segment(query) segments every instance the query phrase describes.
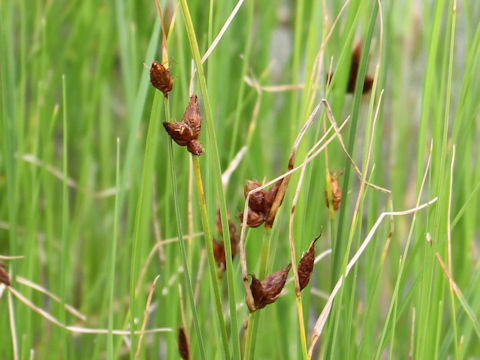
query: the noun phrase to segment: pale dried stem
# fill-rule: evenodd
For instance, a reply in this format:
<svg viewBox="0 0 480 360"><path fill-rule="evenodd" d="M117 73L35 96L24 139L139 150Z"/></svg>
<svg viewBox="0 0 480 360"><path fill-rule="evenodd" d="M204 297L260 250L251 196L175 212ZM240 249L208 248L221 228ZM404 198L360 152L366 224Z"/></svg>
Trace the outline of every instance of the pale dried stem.
<svg viewBox="0 0 480 360"><path fill-rule="evenodd" d="M436 197L428 202L414 208L402 211L394 212L384 212L380 215L363 242L357 251L347 265L345 273L340 277L330 295L328 300L321 313L314 327L311 339L311 344L309 350L309 355L311 356L314 347L319 338L322 333L325 324L331 311L332 305L336 295L342 286L344 278L346 278L372 239L376 231L386 216L400 216L413 214L435 203L439 199Z"/></svg>
<svg viewBox="0 0 480 360"><path fill-rule="evenodd" d="M342 148L345 154L350 161L356 173L360 180L362 180L362 171L358 167L349 153L345 145L341 134L338 129L338 127L328 102L326 99L322 99L322 102L326 108L327 116L330 122L333 126L334 130L337 134L338 141L339 141ZM388 189L384 188L368 182L365 182L367 186L371 187L379 191L389 194L392 192ZM373 133L372 138L373 140ZM383 95L383 90L382 93Z"/></svg>
<svg viewBox="0 0 480 360"><path fill-rule="evenodd" d="M59 180L63 182L64 180L69 188L75 189L79 191L86 196L93 197L98 199L102 199L110 197L116 195L116 187L112 187L96 192L92 192L89 190L79 187L76 181L72 178L64 176L63 171L56 168L50 165L46 164L41 160L36 157L32 154L24 154L18 157L24 161L45 170ZM128 189L129 185L125 188Z"/></svg>
<svg viewBox="0 0 480 360"><path fill-rule="evenodd" d="M238 12L244 1L245 0L239 0L234 8L228 17L221 29L201 59L201 62L203 65L216 47L232 22L234 18ZM193 83L193 79L196 73L196 68L191 73L190 83Z"/></svg>
<svg viewBox="0 0 480 360"><path fill-rule="evenodd" d="M9 315L10 329L12 341L13 355L14 360L16 360L19 358L18 353L18 343L16 331L16 326L14 312L12 297L10 293L8 293L8 309Z"/></svg>
<svg viewBox="0 0 480 360"><path fill-rule="evenodd" d="M159 17L161 22L162 38L162 60L163 64L167 69L169 68L168 59L167 41L166 36L163 15L159 1L160 0L155 0Z"/></svg>
<svg viewBox="0 0 480 360"><path fill-rule="evenodd" d="M416 318L415 307L412 310L412 321L411 325L410 344L409 356L408 358L409 360L413 359L414 348L415 330L415 322Z"/></svg>
<svg viewBox="0 0 480 360"><path fill-rule="evenodd" d="M52 293L42 286L22 277L17 275L15 278L17 283L19 283L29 287L47 296L51 299L58 303L62 304L62 300L59 297ZM76 317L82 321L86 321L87 317L78 310L74 308L74 307L70 305L65 303L64 306L66 310Z"/></svg>
<svg viewBox="0 0 480 360"><path fill-rule="evenodd" d="M222 183L225 191L226 188L229 182L230 178L233 173L237 168L244 156L247 150L247 146L243 146L235 156L225 171L223 172L222 177Z"/></svg>
<svg viewBox="0 0 480 360"><path fill-rule="evenodd" d="M24 257L23 255L15 256L8 256L0 255L0 260L16 260L23 259Z"/></svg>
<svg viewBox="0 0 480 360"><path fill-rule="evenodd" d="M146 326L148 320L149 314L149 309L150 305L156 285L157 282L161 275L157 275L154 280L152 284L148 295L146 304L144 312L144 317L141 329L140 337L139 338L137 348L135 355L135 359L138 359L140 355L141 348Z"/></svg>
<svg viewBox="0 0 480 360"><path fill-rule="evenodd" d="M73 333L88 334L108 334L110 329L94 328L89 328L73 326L68 326L62 323L53 316L44 310L38 307L31 302L19 292L10 286L8 287L8 291L23 303L41 316L48 321L56 325L61 328ZM153 329L149 329L142 331L134 331L135 336L136 335L154 333L165 332L169 332L174 331L170 328L157 328ZM113 330L111 334L118 335L130 335L132 331L128 330Z"/></svg>

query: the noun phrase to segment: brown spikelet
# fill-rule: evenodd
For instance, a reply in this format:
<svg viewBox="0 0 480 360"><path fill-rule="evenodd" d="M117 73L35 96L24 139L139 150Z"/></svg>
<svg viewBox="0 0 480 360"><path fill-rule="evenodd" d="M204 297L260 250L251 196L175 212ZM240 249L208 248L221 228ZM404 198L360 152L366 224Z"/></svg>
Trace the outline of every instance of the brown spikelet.
<svg viewBox="0 0 480 360"><path fill-rule="evenodd" d="M276 301L280 294L285 284L287 277L289 271L291 267L291 263L283 269L268 276L261 282L252 274L252 281L250 287L254 301L255 307L257 310L263 308L267 305L272 303Z"/></svg>
<svg viewBox="0 0 480 360"><path fill-rule="evenodd" d="M340 173L333 173L333 172L329 174L330 184L331 189L332 193L333 207L334 211L338 211L340 207L341 202L342 198L342 191L338 181L338 176L342 175ZM326 206L329 207L329 195L327 189L325 191L325 196Z"/></svg>
<svg viewBox="0 0 480 360"><path fill-rule="evenodd" d="M362 51L362 42L358 42L353 50L350 68L348 81L347 88L347 93L354 93L358 72ZM362 92L363 94L368 93L371 89L373 84L373 80L370 76L366 75L364 81ZM329 72L326 76L326 83L330 84L331 80L333 77L333 73Z"/></svg>
<svg viewBox="0 0 480 360"><path fill-rule="evenodd" d="M282 181L283 180L279 180L267 191L262 189L250 195L248 206L247 226L252 227L257 227L263 224L266 220L270 211ZM244 190L244 196L247 197L249 192L261 186L261 184L253 180L247 180ZM241 222L243 219L243 213L238 214Z"/></svg>
<svg viewBox="0 0 480 360"><path fill-rule="evenodd" d="M217 229L221 235L223 240L219 242L214 240L213 245L214 256L217 263L223 272L226 268L226 263L225 248L223 234L221 225L221 221L220 212L218 212L217 217ZM235 225L231 221L228 215L228 220L229 228L231 249L232 255L232 260L238 251L237 236Z"/></svg>
<svg viewBox="0 0 480 360"><path fill-rule="evenodd" d="M298 268L299 283L300 287L300 291L304 289L308 284L310 280L312 272L313 272L315 256L315 245L316 241L321 237L319 235L311 244L308 251L303 255L299 263Z"/></svg>
<svg viewBox="0 0 480 360"><path fill-rule="evenodd" d="M6 271L5 265L2 263L0 263L0 283L2 283L6 285L6 286L10 286L11 284L10 278L8 273Z"/></svg>
<svg viewBox="0 0 480 360"><path fill-rule="evenodd" d="M198 139L200 132L202 119L196 95L192 95L189 100L189 104L186 109L181 122L170 123L168 122L163 122L164 127L167 132L178 145L182 146L186 146L188 151L194 155L200 155L204 153L204 149Z"/></svg>
<svg viewBox="0 0 480 360"><path fill-rule="evenodd" d="M181 358L185 360L190 360L190 353L189 344L187 336L183 327L179 327L178 340L178 347Z"/></svg>
<svg viewBox="0 0 480 360"><path fill-rule="evenodd" d="M173 86L173 81L171 77L170 72L167 68L157 61L153 61L150 70L150 79L153 86L159 90L164 94L165 98L168 98L168 93L172 90Z"/></svg>

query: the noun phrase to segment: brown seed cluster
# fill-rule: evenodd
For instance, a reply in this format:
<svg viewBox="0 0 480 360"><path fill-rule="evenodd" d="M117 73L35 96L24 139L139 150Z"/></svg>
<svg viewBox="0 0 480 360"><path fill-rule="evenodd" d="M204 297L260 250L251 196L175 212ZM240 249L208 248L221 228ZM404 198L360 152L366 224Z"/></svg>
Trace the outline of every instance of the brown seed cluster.
<svg viewBox="0 0 480 360"><path fill-rule="evenodd" d="M153 61L150 70L150 79L153 86L159 90L164 94L165 98L168 98L168 93L172 90L173 86L173 81L169 70L163 65L157 61Z"/></svg>
<svg viewBox="0 0 480 360"><path fill-rule="evenodd" d="M308 251L303 255L299 263L298 268L299 283L300 287L300 291L304 289L308 284L310 280L313 270L314 266L315 254L315 245L316 241L321 237L319 235L311 244Z"/></svg>
<svg viewBox="0 0 480 360"><path fill-rule="evenodd" d="M170 123L168 122L162 122L167 132L178 145L183 146L187 146L187 150L194 155L200 155L204 153L204 150L201 144L198 140L201 128L202 119L199 106L197 101L197 97L195 94L190 97L189 103L186 109L181 122Z"/></svg>
<svg viewBox="0 0 480 360"><path fill-rule="evenodd" d="M252 274L252 281L250 287L254 301L255 307L257 310L263 308L267 305L272 303L276 301L280 294L285 284L287 277L289 271L291 267L291 263L283 269L268 276L261 282Z"/></svg>
<svg viewBox="0 0 480 360"><path fill-rule="evenodd" d="M362 49L362 42L358 42L353 52L352 57L350 68L349 77L347 87L347 93L353 93L355 89L357 76L359 67ZM364 81L362 92L363 94L368 93L371 89L373 85L373 78L367 75L366 74ZM330 72L327 75L327 84L329 84L334 74Z"/></svg>
<svg viewBox="0 0 480 360"><path fill-rule="evenodd" d="M0 263L0 283L2 283L6 285L6 286L10 286L11 284L10 278L8 273L6 271L5 265L2 263Z"/></svg>
<svg viewBox="0 0 480 360"><path fill-rule="evenodd" d="M330 182L330 186L332 193L332 198L333 208L336 213L340 207L340 206L342 198L342 191L338 181L338 176L342 175L340 173L330 173L329 176ZM327 189L325 191L325 196L326 206L329 207L329 195Z"/></svg>
<svg viewBox="0 0 480 360"><path fill-rule="evenodd" d="M225 247L221 221L220 212L218 212L217 217L217 230L221 235L222 241L213 240L213 246L214 256L217 263L219 267L222 271L225 271L226 267ZM236 254L238 250L237 237L237 232L235 226L228 216L228 222L229 228L231 249L232 255L232 260Z"/></svg>
<svg viewBox="0 0 480 360"><path fill-rule="evenodd" d="M189 360L191 359L190 355L190 351L189 344L187 336L183 327L179 327L178 340L178 347L181 358L185 360Z"/></svg>
<svg viewBox="0 0 480 360"><path fill-rule="evenodd" d="M279 180L267 191L264 189L258 191L252 194L249 199L248 207L247 226L252 227L257 227L263 224L267 218L280 186L283 180ZM247 197L249 192L261 186L261 184L253 180L247 180L247 183L244 189L244 196ZM243 221L243 213L239 214L240 221Z"/></svg>

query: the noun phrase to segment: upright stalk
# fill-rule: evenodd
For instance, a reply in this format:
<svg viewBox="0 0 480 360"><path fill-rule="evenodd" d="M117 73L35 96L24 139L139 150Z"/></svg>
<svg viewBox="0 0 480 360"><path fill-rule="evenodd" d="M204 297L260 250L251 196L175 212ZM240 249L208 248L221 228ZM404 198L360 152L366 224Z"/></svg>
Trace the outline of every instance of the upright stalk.
<svg viewBox="0 0 480 360"><path fill-rule="evenodd" d="M170 143L168 147L169 159L171 166L171 176L173 195L175 206L176 219L179 242L181 250L188 295L191 307L192 314L198 342L201 358L204 360L206 359L202 335L198 320L195 304L194 296L188 266L187 256L183 236L177 192L177 185L175 171L175 166L173 156L172 141L170 138Z"/></svg>
<svg viewBox="0 0 480 360"><path fill-rule="evenodd" d="M241 358L240 352L239 331L237 321L235 288L234 283L231 246L226 205L225 197L222 183L220 163L213 117L204 72L197 40L188 6L186 0L180 0L187 33L196 68L205 110L205 118L207 126L207 130L211 145L211 149L207 149L211 152L212 157L213 177L215 182L215 186L220 204L220 210L223 236L224 238L226 263L227 280L229 299L229 304L231 319L231 334L233 346L233 358L237 360ZM223 345L228 347L228 344Z"/></svg>
<svg viewBox="0 0 480 360"><path fill-rule="evenodd" d="M212 238L209 225L206 205L205 196L201 174L200 165L198 156L193 156L193 164L198 194L201 218L204 234L205 243L207 250L207 256L209 267L209 272L214 294L215 307L219 323L222 336L222 341L224 348L225 356L226 360L230 358L229 345L225 322L223 315L222 306L216 271L215 259L214 259Z"/></svg>

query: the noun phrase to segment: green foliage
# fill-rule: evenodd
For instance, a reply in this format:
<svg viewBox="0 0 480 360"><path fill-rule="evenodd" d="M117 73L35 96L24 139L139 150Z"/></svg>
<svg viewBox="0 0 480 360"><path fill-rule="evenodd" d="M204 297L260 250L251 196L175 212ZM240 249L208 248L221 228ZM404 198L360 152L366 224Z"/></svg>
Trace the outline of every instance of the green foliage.
<svg viewBox="0 0 480 360"><path fill-rule="evenodd" d="M317 254L332 248L332 253L316 264L310 285L301 293L308 347L314 325L334 285L382 212L408 209L438 196L438 202L416 214L393 218L394 230L386 218L340 289L312 358L342 359L475 358L480 354L480 270L478 263L480 200L479 132L480 86L480 3L476 1L349 1L343 10L343 2L303 0L276 2L245 0L213 52L201 66L201 59L236 5L236 0L198 1L160 1L167 27L175 15L167 40L170 71L175 81L167 102L150 84L148 68L153 60L162 61L161 28L155 0L0 1L0 256L23 255L23 259L3 260L12 276L12 287L37 306L67 325L109 330L102 334L75 334L52 323L13 296L13 310L18 357L78 359L135 357L148 294L155 277L159 274L146 327L172 330L144 335L139 358L178 359L177 337L183 316L193 359L243 358L245 350L252 359L290 359L306 357L300 335L294 284L288 282L284 296L249 317L238 254L231 262L227 245L227 272L216 271L208 240L221 238L215 222L220 209L226 239L228 213L240 233L238 214L244 207L243 187L247 178L265 182L285 173L295 138L316 105L326 97L338 124L351 117L341 134L347 149L369 182L391 190L391 195L363 186L337 139L306 167L292 230L298 260L318 233ZM260 278L287 265L290 259L288 219L299 177L294 173L271 232L256 228L246 229L247 270ZM192 90L198 95L204 120L200 137L206 153L191 163L188 151L171 142L160 123L180 120L188 103L192 61L197 69ZM0 358L14 358L7 290L0 294ZM327 165L329 171L345 171L339 179L343 194L341 208L332 218L324 198ZM329 125L324 106L298 148L295 166L299 165ZM354 94L347 93L354 46L363 41ZM249 147L227 185L222 184L221 174L243 146ZM40 285L61 298L59 303L23 284L18 275ZM451 286L437 256L450 268L458 288ZM66 302L87 316L83 322L64 309ZM375 78L371 92L361 94L364 77ZM428 157L431 161L423 192L419 194ZM111 331L130 330L128 343ZM331 66L333 77L327 88L325 80ZM455 146L454 168L449 175ZM341 10L337 25L330 31Z"/></svg>

